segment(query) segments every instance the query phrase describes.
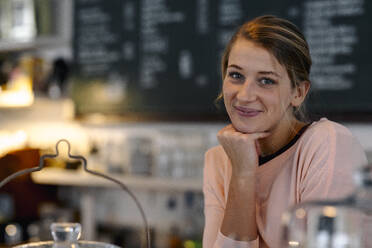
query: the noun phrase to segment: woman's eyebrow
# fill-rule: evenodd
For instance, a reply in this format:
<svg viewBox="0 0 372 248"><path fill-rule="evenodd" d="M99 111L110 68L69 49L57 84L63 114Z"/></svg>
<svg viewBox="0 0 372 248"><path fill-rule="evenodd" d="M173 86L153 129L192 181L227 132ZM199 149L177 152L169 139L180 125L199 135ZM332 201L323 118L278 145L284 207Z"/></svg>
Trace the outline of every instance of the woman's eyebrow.
<svg viewBox="0 0 372 248"><path fill-rule="evenodd" d="M281 78L281 75L273 71L260 71L257 73L265 75L270 75L277 76L275 77ZM238 70L243 70L243 68L235 64L230 64L232 65L228 65L228 68L232 67L233 68L240 69Z"/></svg>
<svg viewBox="0 0 372 248"><path fill-rule="evenodd" d="M279 78L281 78L281 76L277 73L273 71L260 71L257 73L267 75L271 75L275 76Z"/></svg>
<svg viewBox="0 0 372 248"><path fill-rule="evenodd" d="M243 68L237 65L233 64L232 64L227 67L232 67L237 69L242 70Z"/></svg>

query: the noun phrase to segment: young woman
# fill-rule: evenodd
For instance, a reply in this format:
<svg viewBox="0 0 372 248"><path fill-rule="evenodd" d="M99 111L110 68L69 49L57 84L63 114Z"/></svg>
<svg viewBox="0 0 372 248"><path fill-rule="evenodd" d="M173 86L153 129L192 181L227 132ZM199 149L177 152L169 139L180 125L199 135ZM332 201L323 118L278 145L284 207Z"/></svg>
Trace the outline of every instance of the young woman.
<svg viewBox="0 0 372 248"><path fill-rule="evenodd" d="M344 197L353 191L352 172L354 168L367 163L366 157L359 143L346 128L325 118L309 123L301 119L301 107L310 88L309 76L311 61L308 45L300 31L291 22L272 16L261 16L243 25L233 36L227 46L222 61L223 90L222 95L231 123L217 133L220 146L210 149L205 156L204 181L205 213L205 228L203 236L203 248L222 247L280 247L281 215L289 207L304 201L315 199L328 199Z"/></svg>

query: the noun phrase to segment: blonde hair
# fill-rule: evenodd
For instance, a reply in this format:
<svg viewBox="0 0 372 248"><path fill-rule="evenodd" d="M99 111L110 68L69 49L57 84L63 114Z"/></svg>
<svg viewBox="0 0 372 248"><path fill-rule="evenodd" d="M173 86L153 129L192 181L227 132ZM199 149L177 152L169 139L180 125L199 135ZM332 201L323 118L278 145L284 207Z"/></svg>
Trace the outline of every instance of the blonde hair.
<svg viewBox="0 0 372 248"><path fill-rule="evenodd" d="M277 59L279 63L285 67L291 81L292 88L296 88L300 83L306 81L310 82L309 78L311 65L312 63L310 55L309 47L303 35L295 25L287 20L270 15L264 15L256 18L244 24L237 30L228 43L224 51L221 62L222 81L225 78L231 49L238 39L245 39L253 42L261 46L266 49ZM300 105L302 106L293 111L295 117L300 120L306 119L304 104ZM222 91L215 101L223 100Z"/></svg>

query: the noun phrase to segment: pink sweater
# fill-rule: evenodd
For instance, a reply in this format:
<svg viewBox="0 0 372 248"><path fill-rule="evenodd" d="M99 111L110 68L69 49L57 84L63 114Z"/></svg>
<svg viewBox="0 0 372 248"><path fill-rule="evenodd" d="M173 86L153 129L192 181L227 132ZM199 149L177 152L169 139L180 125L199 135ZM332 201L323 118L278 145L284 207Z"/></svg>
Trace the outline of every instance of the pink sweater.
<svg viewBox="0 0 372 248"><path fill-rule="evenodd" d="M290 207L301 202L316 199L333 199L340 198L352 193L354 187L352 179L352 174L355 167L367 164L366 156L361 146L348 129L341 125L323 118L311 124L294 145L276 157L257 168L256 187L256 220L259 236L254 242L235 241L232 237L226 237L219 231L222 224L231 175L231 164L221 145L207 151L205 158L204 176L205 226L203 237L203 248L268 247L272 248L279 247L281 231L281 214Z"/></svg>

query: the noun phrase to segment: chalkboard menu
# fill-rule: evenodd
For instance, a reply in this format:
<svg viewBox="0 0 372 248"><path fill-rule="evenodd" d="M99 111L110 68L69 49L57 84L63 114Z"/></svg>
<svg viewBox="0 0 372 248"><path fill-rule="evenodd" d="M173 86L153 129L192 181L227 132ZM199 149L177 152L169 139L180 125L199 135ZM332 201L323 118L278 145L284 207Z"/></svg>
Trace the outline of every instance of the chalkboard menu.
<svg viewBox="0 0 372 248"><path fill-rule="evenodd" d="M288 0L284 1L210 0L109 0L74 0L74 19L74 80L72 94L79 114L100 112L101 113L125 115L134 113L141 114L164 114L170 116L184 115L217 116L222 114L215 106L214 101L221 89L220 58L224 47L233 33L240 24L257 16L265 14L272 14L292 20L303 31L309 43L313 60L312 75L312 90L308 103L309 111L323 113L345 113L349 112L372 113L372 85L369 81L369 73L372 68L370 44L372 44L372 30L369 26L372 12L371 1L361 0Z"/></svg>

